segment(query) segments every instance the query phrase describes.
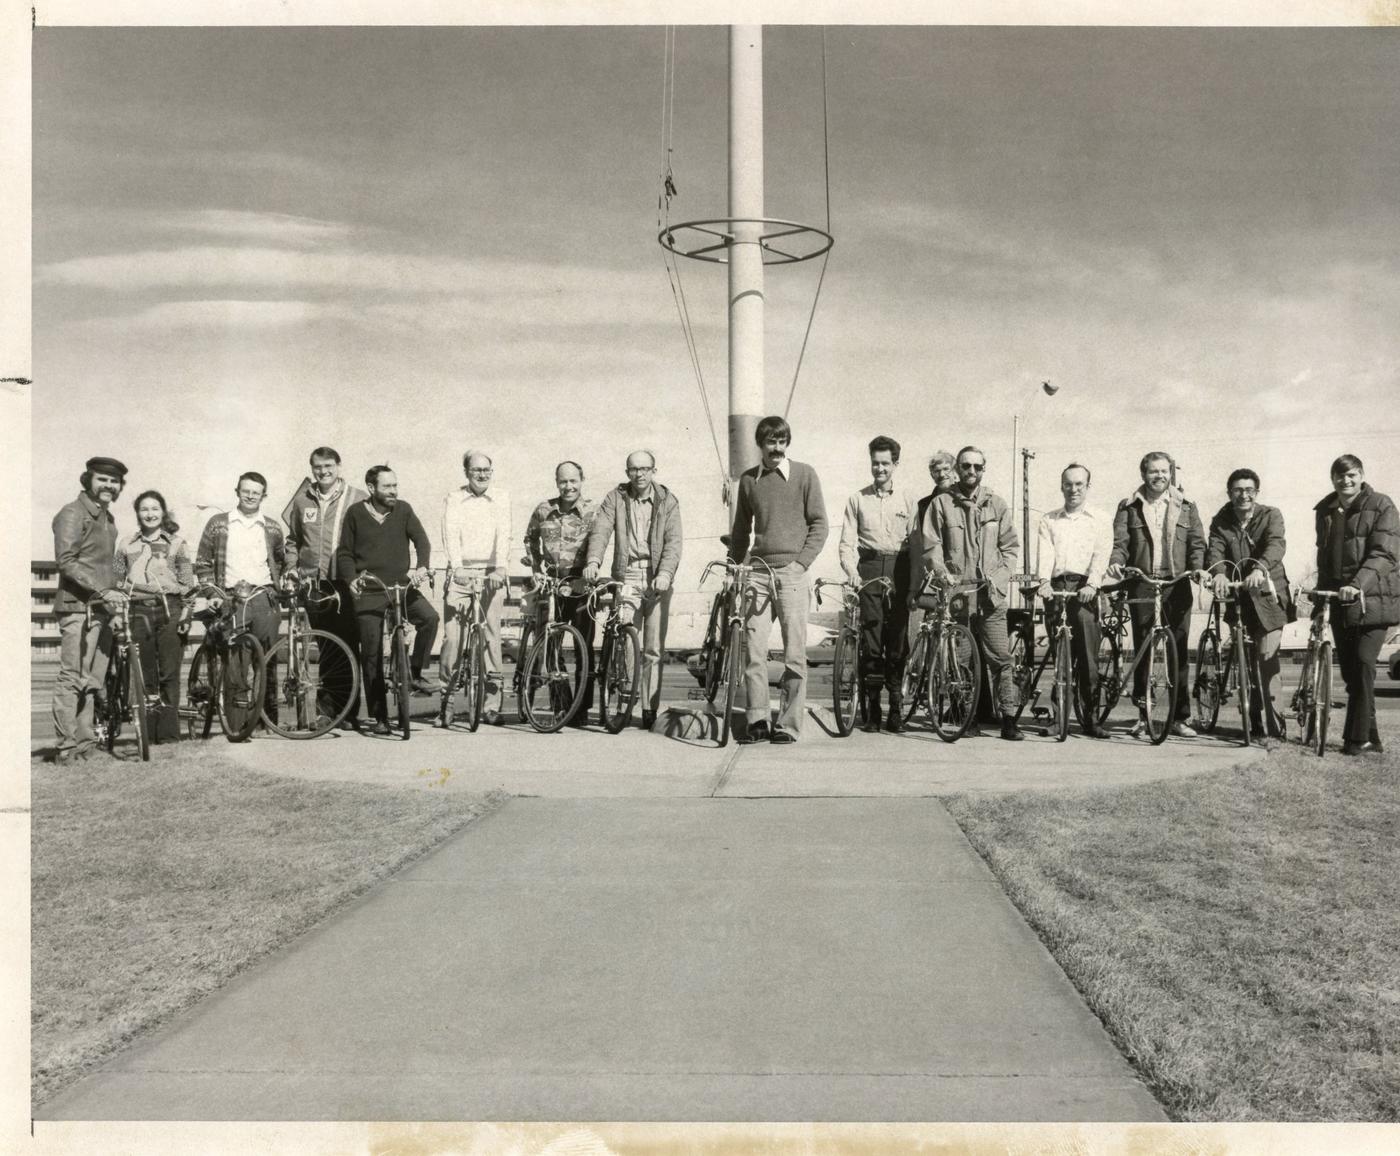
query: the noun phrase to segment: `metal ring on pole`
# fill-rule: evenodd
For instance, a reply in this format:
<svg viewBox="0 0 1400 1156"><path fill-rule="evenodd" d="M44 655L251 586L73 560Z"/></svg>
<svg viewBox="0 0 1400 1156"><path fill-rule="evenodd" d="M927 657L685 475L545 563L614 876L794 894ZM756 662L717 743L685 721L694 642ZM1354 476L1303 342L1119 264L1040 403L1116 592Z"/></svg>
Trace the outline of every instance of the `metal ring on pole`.
<svg viewBox="0 0 1400 1156"><path fill-rule="evenodd" d="M820 256L832 248L835 240L830 233L818 227L773 218L716 218L684 222L667 226L657 235L661 246L680 256L720 264L729 264L728 250L736 242L732 227L739 224L757 224L765 227L757 239L764 265L796 263Z"/></svg>

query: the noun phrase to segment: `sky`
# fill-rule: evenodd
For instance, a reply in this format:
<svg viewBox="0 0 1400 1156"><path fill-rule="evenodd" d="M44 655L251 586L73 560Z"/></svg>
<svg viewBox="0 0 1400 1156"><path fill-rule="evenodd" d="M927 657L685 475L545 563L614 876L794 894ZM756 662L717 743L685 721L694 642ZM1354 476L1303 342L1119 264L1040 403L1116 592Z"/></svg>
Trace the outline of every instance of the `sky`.
<svg viewBox="0 0 1400 1156"><path fill-rule="evenodd" d="M92 453L119 456L132 470L118 521L134 529L128 498L151 486L164 492L188 530L231 501L236 475L253 468L270 477L269 510L281 511L316 444L338 447L350 477L386 461L431 531L468 447L491 452L520 532L562 458L581 461L591 497L621 480L626 453L647 446L682 502L687 541L681 588L719 548L721 470L656 238L663 153L663 29L653 28L37 29L33 54L33 556L51 557L50 521ZM822 30L787 26L765 30L766 212L831 228L835 240L790 411L794 457L817 466L834 530L815 572L832 577L844 500L869 479L865 442L886 432L905 447L900 481L926 493L928 454L975 443L988 453L990 488L1009 494L1013 413L1033 450L1032 509L1056 507L1058 469L1073 459L1093 468L1091 503L1108 511L1135 486L1145 451L1170 450L1207 518L1221 504L1229 470L1250 465L1290 526L1289 575L1310 566L1311 506L1328 491L1328 463L1343 451L1361 455L1376 489L1400 489L1400 29L1247 29L835 27L825 33L827 142L823 147ZM672 221L725 215L727 32L716 26L678 29L670 161L678 190ZM767 409L783 411L815 292L820 261L767 270ZM680 267L719 445L726 446L725 271L690 261Z"/></svg>

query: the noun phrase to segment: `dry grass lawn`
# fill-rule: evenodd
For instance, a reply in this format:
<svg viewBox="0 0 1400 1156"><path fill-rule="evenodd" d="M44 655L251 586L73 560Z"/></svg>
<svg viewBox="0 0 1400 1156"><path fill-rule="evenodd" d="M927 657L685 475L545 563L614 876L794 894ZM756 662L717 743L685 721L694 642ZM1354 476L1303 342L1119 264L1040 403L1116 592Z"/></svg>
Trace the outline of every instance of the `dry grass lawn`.
<svg viewBox="0 0 1400 1156"><path fill-rule="evenodd" d="M1383 731L1391 749L1383 756L1347 760L1333 751L1321 762L1289 744L1257 764L1177 781L1072 793L963 796L949 800L949 810L1172 1117L1187 1121L1400 1119L1400 775L1399 736Z"/></svg>
<svg viewBox="0 0 1400 1156"><path fill-rule="evenodd" d="M244 771L209 746L182 744L177 748L155 748L151 763L100 760L69 768L34 762L32 784L32 1096L36 1106L130 1041L190 1005L500 802L501 798L347 784L305 782Z"/></svg>

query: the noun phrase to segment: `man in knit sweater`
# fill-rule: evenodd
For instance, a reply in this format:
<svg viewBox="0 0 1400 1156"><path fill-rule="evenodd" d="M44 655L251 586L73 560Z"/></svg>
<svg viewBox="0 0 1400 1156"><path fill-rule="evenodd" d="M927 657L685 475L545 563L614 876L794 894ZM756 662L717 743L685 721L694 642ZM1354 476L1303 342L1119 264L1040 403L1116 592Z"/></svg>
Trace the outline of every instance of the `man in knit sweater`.
<svg viewBox="0 0 1400 1156"><path fill-rule="evenodd" d="M761 569L754 574L756 596L746 610L747 660L745 675L748 729L739 742L793 743L799 734L805 706L806 672L806 634L809 592L808 571L825 543L829 528L819 480L812 466L787 458L792 430L781 416L767 416L760 421L755 432L762 463L741 475L728 557L741 562L752 546L752 558L764 560L773 571L772 579ZM774 616L779 620L784 650L784 671L779 682L779 711L769 731L767 663L768 643Z"/></svg>
<svg viewBox="0 0 1400 1156"><path fill-rule="evenodd" d="M411 580L415 586L429 579L430 543L423 526L409 504L397 499L397 477L387 465L371 466L365 477L370 497L350 507L344 517L336 559L336 574L349 582L354 593L367 712L375 719L373 734L389 734L383 662L383 625L389 597L373 583L363 583L362 576L369 573L388 586L410 582L410 545L417 559ZM430 693L435 689L423 680L422 672L438 630L439 617L432 604L415 588L405 598L406 617L416 630L410 661L413 689L416 693Z"/></svg>

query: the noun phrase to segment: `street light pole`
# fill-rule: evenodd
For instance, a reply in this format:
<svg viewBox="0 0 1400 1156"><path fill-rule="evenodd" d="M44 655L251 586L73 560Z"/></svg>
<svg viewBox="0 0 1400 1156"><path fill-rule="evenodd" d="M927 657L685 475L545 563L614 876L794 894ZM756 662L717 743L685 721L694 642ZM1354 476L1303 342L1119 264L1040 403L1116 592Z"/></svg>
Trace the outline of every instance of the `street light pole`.
<svg viewBox="0 0 1400 1156"><path fill-rule="evenodd" d="M729 214L733 223L728 255L729 305L729 475L732 493L737 493L739 475L760 461L753 435L765 406L764 291L764 263L760 242L764 212L763 93L763 27L735 25L729 29Z"/></svg>

